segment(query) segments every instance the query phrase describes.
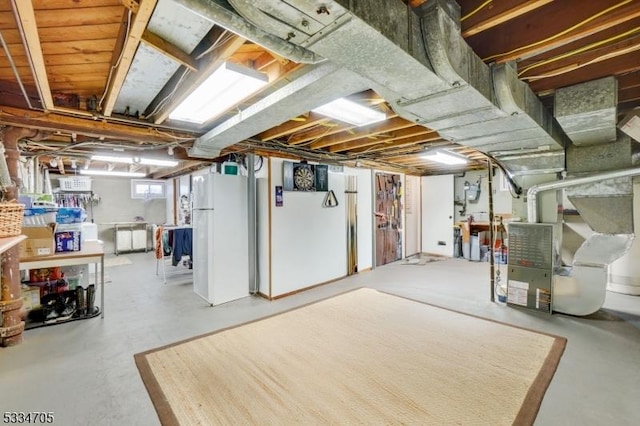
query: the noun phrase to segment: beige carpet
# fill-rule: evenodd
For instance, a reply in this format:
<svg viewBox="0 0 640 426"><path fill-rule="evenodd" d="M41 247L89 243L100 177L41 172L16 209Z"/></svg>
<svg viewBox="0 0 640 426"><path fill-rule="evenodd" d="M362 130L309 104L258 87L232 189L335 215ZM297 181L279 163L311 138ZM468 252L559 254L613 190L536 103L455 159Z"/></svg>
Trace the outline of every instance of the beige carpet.
<svg viewBox="0 0 640 426"><path fill-rule="evenodd" d="M135 355L136 363L162 423L166 425L261 424L461 424L487 425L532 424L564 349L565 339L486 320L368 289L360 289L267 318Z"/></svg>

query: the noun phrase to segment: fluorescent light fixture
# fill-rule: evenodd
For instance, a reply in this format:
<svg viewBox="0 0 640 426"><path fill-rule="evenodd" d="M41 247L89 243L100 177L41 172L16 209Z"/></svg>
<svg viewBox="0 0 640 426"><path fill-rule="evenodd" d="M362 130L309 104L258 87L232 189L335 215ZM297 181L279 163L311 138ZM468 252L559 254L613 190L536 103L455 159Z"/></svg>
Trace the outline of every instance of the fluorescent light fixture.
<svg viewBox="0 0 640 426"><path fill-rule="evenodd" d="M167 160L148 158L140 158L139 164L144 165L158 166L165 167L174 167L179 164L179 161L175 160Z"/></svg>
<svg viewBox="0 0 640 426"><path fill-rule="evenodd" d="M315 112L332 118L358 126L362 126L385 120L386 120L386 114L382 112L359 104L344 98L340 98L312 110Z"/></svg>
<svg viewBox="0 0 640 426"><path fill-rule="evenodd" d="M172 119L201 124L220 114L257 91L268 83L268 75L231 62L225 62L171 112L169 116Z"/></svg>
<svg viewBox="0 0 640 426"><path fill-rule="evenodd" d="M93 155L90 160L94 160L128 164L135 164L155 166L168 167L174 167L180 163L176 160L167 160L148 158L141 158L135 157L135 161L133 157L118 156L100 155Z"/></svg>
<svg viewBox="0 0 640 426"><path fill-rule="evenodd" d="M133 163L133 158L131 157L118 156L100 155L92 155L91 160L103 161L110 162L120 163L131 164Z"/></svg>
<svg viewBox="0 0 640 426"><path fill-rule="evenodd" d="M89 175L106 176L129 177L145 177L147 174L143 172L130 172L118 171L96 170L84 170L80 170L80 175Z"/></svg>
<svg viewBox="0 0 640 426"><path fill-rule="evenodd" d="M421 158L447 165L459 165L466 164L467 160L459 156L446 151L436 151L421 155Z"/></svg>

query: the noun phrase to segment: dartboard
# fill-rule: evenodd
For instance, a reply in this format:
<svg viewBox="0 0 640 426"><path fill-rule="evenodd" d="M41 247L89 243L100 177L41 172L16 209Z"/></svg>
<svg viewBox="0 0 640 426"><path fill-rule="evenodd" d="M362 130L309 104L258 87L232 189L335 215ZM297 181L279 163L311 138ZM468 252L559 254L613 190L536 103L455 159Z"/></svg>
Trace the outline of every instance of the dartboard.
<svg viewBox="0 0 640 426"><path fill-rule="evenodd" d="M310 167L306 166L300 166L300 165L294 169L294 183L295 189L303 191L308 191L313 190L314 185L315 181L314 175Z"/></svg>

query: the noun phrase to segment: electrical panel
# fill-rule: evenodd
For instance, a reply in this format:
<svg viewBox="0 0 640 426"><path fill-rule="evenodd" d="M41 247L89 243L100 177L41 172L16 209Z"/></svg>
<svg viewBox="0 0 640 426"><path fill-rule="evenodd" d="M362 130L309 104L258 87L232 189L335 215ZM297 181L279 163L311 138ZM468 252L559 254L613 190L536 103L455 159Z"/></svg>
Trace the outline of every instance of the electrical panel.
<svg viewBox="0 0 640 426"><path fill-rule="evenodd" d="M552 293L554 262L554 224L528 223L510 223L508 233L509 249L507 287L507 305L515 307L529 309L548 313L552 313Z"/></svg>

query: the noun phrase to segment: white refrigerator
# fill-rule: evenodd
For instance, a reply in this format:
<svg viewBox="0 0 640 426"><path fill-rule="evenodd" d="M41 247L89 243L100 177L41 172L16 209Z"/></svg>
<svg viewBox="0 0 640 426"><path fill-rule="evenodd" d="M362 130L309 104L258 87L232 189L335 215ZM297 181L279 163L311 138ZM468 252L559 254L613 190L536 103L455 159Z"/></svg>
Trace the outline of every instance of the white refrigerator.
<svg viewBox="0 0 640 426"><path fill-rule="evenodd" d="M249 296L248 245L248 210L247 177L234 175L209 174L193 177L192 185L193 201L192 209L193 245L193 291L213 306Z"/></svg>

